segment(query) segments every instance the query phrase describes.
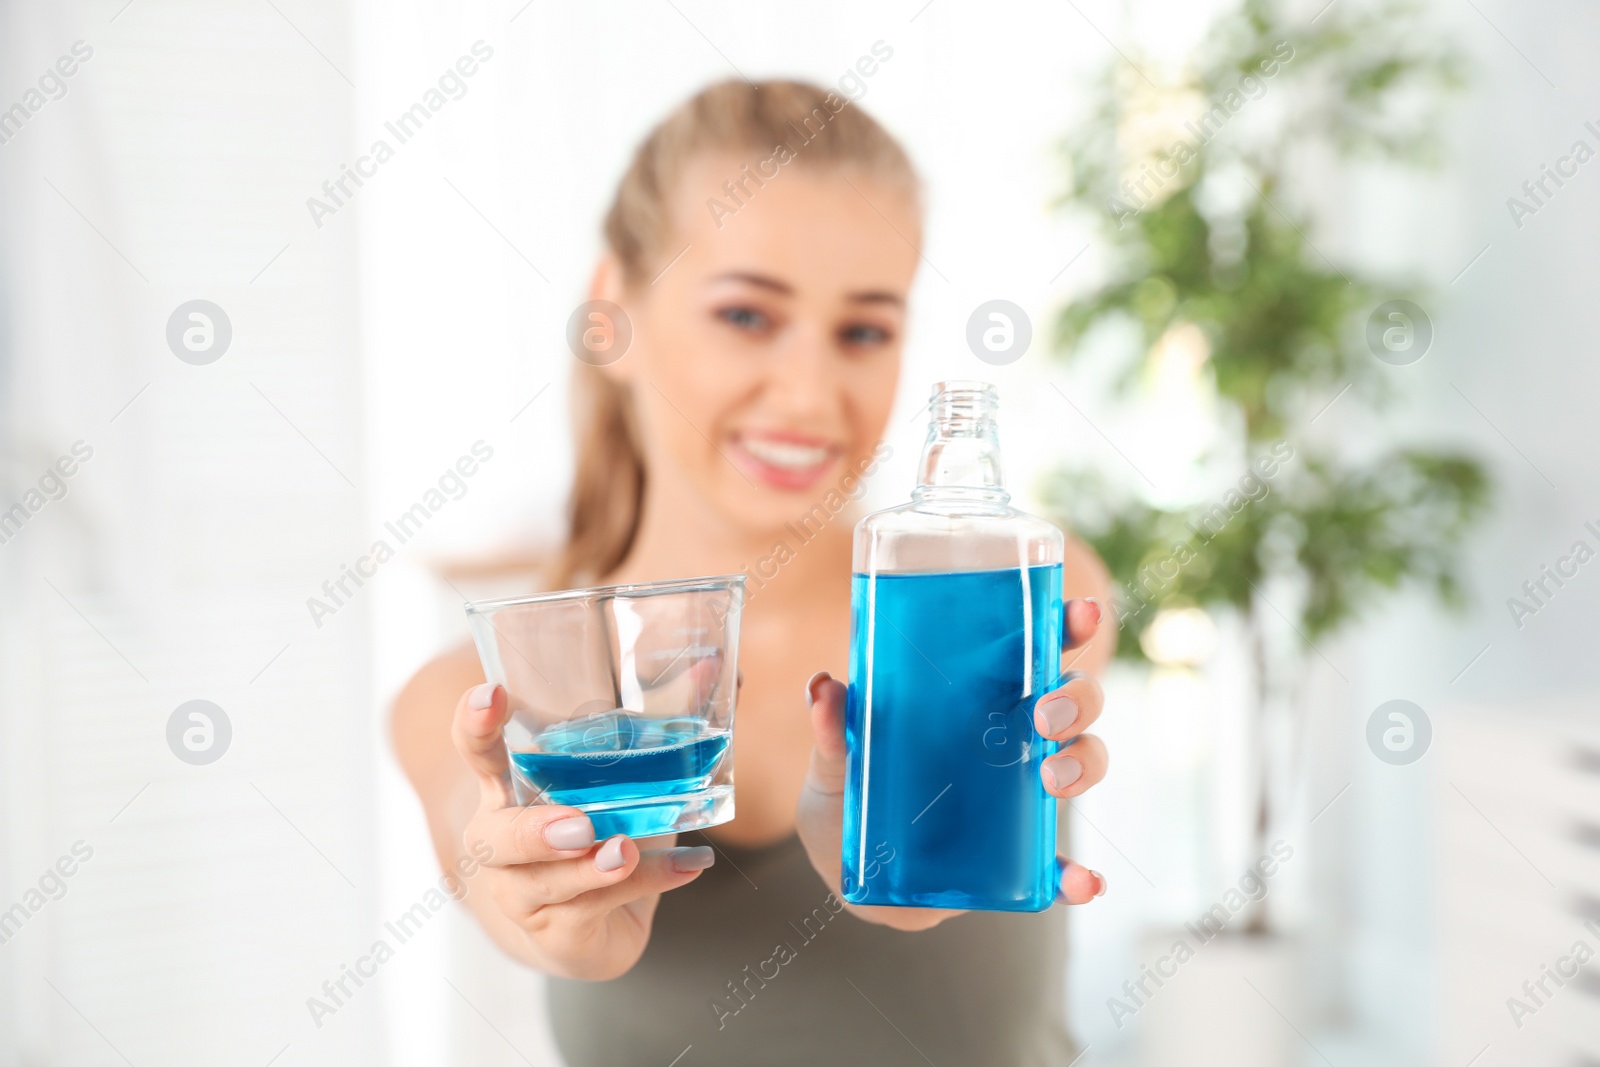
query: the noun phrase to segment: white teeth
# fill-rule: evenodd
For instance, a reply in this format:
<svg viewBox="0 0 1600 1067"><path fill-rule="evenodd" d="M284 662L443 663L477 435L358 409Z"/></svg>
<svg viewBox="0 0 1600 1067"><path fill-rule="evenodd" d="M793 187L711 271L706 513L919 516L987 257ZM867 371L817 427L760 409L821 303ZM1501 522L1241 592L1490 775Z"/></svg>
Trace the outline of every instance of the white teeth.
<svg viewBox="0 0 1600 1067"><path fill-rule="evenodd" d="M764 463L789 470L800 470L816 467L828 459L829 449L785 442L767 441L750 438L741 438L741 444L751 455Z"/></svg>

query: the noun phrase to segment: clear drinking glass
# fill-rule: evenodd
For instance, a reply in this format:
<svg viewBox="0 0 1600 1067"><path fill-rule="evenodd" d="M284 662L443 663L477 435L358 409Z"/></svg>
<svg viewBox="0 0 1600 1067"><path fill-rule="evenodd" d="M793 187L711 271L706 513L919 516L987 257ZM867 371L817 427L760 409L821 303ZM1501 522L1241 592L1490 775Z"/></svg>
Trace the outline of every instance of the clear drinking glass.
<svg viewBox="0 0 1600 1067"><path fill-rule="evenodd" d="M469 603L465 611L487 679L506 688L512 712L505 734L517 799L522 804L553 803L576 807L590 815L598 839L618 833L641 837L713 826L734 818L732 734L736 695L739 622L745 593L743 574L593 588Z"/></svg>

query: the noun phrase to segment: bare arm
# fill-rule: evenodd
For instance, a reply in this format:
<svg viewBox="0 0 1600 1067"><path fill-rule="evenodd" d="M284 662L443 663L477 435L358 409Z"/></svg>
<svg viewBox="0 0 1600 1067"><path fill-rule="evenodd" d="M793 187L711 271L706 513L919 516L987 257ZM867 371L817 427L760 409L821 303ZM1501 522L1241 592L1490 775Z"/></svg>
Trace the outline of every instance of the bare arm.
<svg viewBox="0 0 1600 1067"><path fill-rule="evenodd" d="M391 731L397 758L423 806L435 852L442 869L451 870L466 854L464 832L478 809L479 789L473 774L450 741L452 713L462 693L486 680L471 647L463 646L437 657L414 675L396 699L391 718ZM470 879L465 903L500 947L513 957L537 967L537 962L525 955L505 916L485 904L486 893L477 892Z"/></svg>
<svg viewBox="0 0 1600 1067"><path fill-rule="evenodd" d="M398 760L422 801L437 856L445 869L464 871L465 901L493 940L512 957L551 975L602 980L627 972L647 945L659 893L692 882L714 857L710 847L646 849L621 834L597 843L588 817L576 809L550 804L518 806L512 793L502 730L511 713L505 690L487 685L470 648L444 654L418 672L397 699L391 720ZM673 843L654 838L645 845Z"/></svg>

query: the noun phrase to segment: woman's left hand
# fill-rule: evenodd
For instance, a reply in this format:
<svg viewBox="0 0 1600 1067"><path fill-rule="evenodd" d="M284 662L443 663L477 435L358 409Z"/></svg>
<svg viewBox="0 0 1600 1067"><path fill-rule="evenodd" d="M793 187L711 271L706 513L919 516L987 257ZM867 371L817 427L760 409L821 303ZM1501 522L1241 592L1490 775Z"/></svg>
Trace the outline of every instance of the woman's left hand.
<svg viewBox="0 0 1600 1067"><path fill-rule="evenodd" d="M840 886L843 807L847 762L844 723L847 687L826 672L818 672L808 683L806 693L815 739L808 772L798 801L796 819L798 834L816 870L837 894ZM1065 743L1062 751L1043 762L1041 774L1046 791L1061 799L1076 798L1104 778L1108 760L1105 744L1096 736L1083 733L1101 714L1104 691L1093 676L1068 670L1061 687L1041 696L1035 705L1034 726L1043 737ZM863 919L903 930L927 929L961 912L952 910L848 905L851 911ZM1063 857L1058 899L1073 904L1085 903L1106 892L1105 877ZM1102 619L1099 605L1091 600L1075 599L1066 604L1066 649L1084 648L1094 636Z"/></svg>

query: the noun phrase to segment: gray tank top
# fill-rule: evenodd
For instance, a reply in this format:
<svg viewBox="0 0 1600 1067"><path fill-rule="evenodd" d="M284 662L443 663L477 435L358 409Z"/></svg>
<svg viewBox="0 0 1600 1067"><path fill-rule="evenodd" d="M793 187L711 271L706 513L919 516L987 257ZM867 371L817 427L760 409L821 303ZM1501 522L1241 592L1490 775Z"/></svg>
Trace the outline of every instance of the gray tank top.
<svg viewBox="0 0 1600 1067"><path fill-rule="evenodd" d="M812 868L796 836L767 848L743 849L720 845L716 864L694 883L662 896L648 947L637 965L624 976L607 982L548 981L553 1034L570 1067L806 1065L1065 1067L1076 1055L1064 1026L1066 917L1062 906L1038 914L968 913L923 932L897 932L848 915ZM681 839L682 844L700 843L696 832Z"/></svg>

